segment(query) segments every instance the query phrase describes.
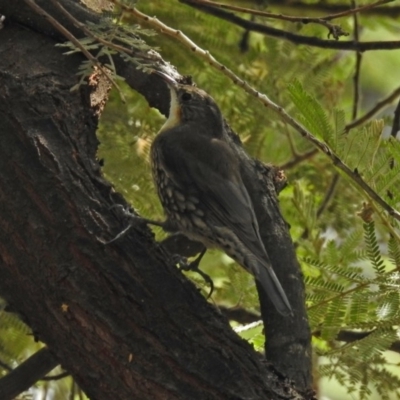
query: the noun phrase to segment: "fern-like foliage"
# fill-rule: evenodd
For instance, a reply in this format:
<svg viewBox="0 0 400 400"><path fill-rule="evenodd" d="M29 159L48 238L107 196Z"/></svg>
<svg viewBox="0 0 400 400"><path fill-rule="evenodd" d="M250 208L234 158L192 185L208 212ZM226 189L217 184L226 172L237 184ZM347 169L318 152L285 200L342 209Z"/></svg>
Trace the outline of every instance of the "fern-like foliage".
<svg viewBox="0 0 400 400"><path fill-rule="evenodd" d="M329 121L329 119L320 103L312 96L304 90L301 84L298 80L294 80L294 82L288 85L288 90L291 96L291 99L300 113L299 120L312 132L318 137L324 139L327 143L331 143L334 135L334 131Z"/></svg>
<svg viewBox="0 0 400 400"><path fill-rule="evenodd" d="M4 365L5 364L12 368L17 364L24 349L32 342L32 338L29 336L30 330L16 315L5 311L5 304L4 300L0 299L0 359ZM8 370L0 365L0 374L4 374L8 372Z"/></svg>
<svg viewBox="0 0 400 400"><path fill-rule="evenodd" d="M308 290L307 299L310 309L310 320L313 328L322 342L318 342L319 353L324 356L324 362L320 369L322 376L333 377L348 388L348 392L357 392L357 398L366 399L371 395L371 384L379 394L385 393L389 390L397 392L396 385L400 380L388 367L384 354L397 340L397 327L400 321L400 277L399 273L400 245L397 238L391 237L385 247L378 234L375 224L372 220L362 224L362 229L354 230L343 244L333 240L327 242L321 251L319 258L304 257L303 262L309 268L306 280ZM343 343L337 342L337 338L343 338ZM352 338L352 334L357 334L357 338ZM382 249L386 249L385 255Z"/></svg>
<svg viewBox="0 0 400 400"><path fill-rule="evenodd" d="M128 62L132 63L139 69L150 72L154 65L146 56L150 50L157 50L157 48L149 46L142 38L143 35L147 37L155 35L154 31L142 28L138 25L128 25L119 23L118 20L122 14L120 15L115 14L113 19L106 17L102 18L98 25L87 21L86 30L91 34L78 40L79 44L69 41L56 45L58 46L70 49L63 54L68 55L85 51L94 54L93 58L87 59L82 62L77 73L80 81L70 89L75 91L82 85L87 84L87 79L98 66L104 67L109 78L114 81L125 79L118 75L114 65L113 56L117 53Z"/></svg>
<svg viewBox="0 0 400 400"><path fill-rule="evenodd" d="M383 274L385 270L384 263L381 256L375 232L375 227L373 222L369 222L364 224L365 240L367 251L368 257L377 275Z"/></svg>

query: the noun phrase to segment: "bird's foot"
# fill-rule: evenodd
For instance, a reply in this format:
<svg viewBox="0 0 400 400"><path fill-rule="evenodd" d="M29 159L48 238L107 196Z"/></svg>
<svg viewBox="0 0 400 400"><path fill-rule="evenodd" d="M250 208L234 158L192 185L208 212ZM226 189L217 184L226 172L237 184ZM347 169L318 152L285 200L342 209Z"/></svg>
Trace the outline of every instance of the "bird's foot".
<svg viewBox="0 0 400 400"><path fill-rule="evenodd" d="M196 259L189 263L188 263L186 258L183 257L178 255L174 255L173 258L176 264L178 264L179 268L184 271L192 271L198 273L210 287L210 290L207 299L210 298L214 290L214 285L212 280L209 275L205 273L199 269L199 264L206 251L206 247L199 255Z"/></svg>

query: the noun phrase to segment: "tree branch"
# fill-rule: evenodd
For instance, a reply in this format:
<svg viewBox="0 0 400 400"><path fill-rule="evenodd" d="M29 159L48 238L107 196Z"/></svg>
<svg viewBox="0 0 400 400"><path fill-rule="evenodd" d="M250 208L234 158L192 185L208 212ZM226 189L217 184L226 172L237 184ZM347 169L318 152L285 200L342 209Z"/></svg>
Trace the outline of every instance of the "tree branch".
<svg viewBox="0 0 400 400"><path fill-rule="evenodd" d="M268 4L273 7L276 7L280 9L288 9L291 11L296 11L307 14L327 14L325 13L334 14L345 13L351 11L348 2L343 4L322 2L314 3L309 3L301 1L283 0L270 0ZM381 16L391 18L397 18L400 14L400 6L392 6L390 7L375 7L363 10L363 13L367 16ZM376 3L372 3L373 6Z"/></svg>
<svg viewBox="0 0 400 400"><path fill-rule="evenodd" d="M377 102L371 109L362 116L357 119L346 125L345 130L347 132L352 129L365 123L372 118L385 107L391 104L396 98L400 96L400 87L396 89L386 97Z"/></svg>
<svg viewBox="0 0 400 400"><path fill-rule="evenodd" d="M279 166L282 170L286 170L292 168L298 164L313 157L314 155L318 154L318 149L314 148L314 149L308 151L302 154L296 154L292 159L285 163Z"/></svg>
<svg viewBox="0 0 400 400"><path fill-rule="evenodd" d="M395 139L397 135L400 130L400 101L399 101L396 108L394 113L394 117L391 132L391 136Z"/></svg>
<svg viewBox="0 0 400 400"><path fill-rule="evenodd" d="M56 367L59 363L49 349L45 347L34 354L10 372L4 377L0 379L0 398L3 400L12 400L21 393L27 390L45 375Z"/></svg>
<svg viewBox="0 0 400 400"><path fill-rule="evenodd" d="M228 21L247 30L261 33L269 36L283 39L295 43L328 49L356 51L360 52L382 50L391 50L400 48L400 41L380 41L360 42L348 41L326 40L300 35L268 26L244 19L233 14L217 8L205 5L199 5L196 0L179 0L179 1L192 7L200 10L224 20Z"/></svg>
<svg viewBox="0 0 400 400"><path fill-rule="evenodd" d="M321 204L318 208L317 213L317 218L319 218L325 210L329 204L335 192L338 183L340 178L340 176L338 173L334 173L333 177L330 183L327 191Z"/></svg>
<svg viewBox="0 0 400 400"><path fill-rule="evenodd" d="M324 21L328 21L351 15L375 8L381 5L387 4L395 0L380 0L374 3L362 6L339 12L326 16L316 17L292 16L273 13L228 4L215 2L208 0L191 0L189 1L197 3L200 5L208 5L216 8L220 8L245 13L252 15L261 16L273 19L284 20L289 22L314 23L320 23Z"/></svg>
<svg viewBox="0 0 400 400"><path fill-rule="evenodd" d="M353 87L354 93L353 103L353 107L352 120L356 119L358 111L360 94L360 88L359 86L361 65L362 61L362 53L358 51L356 53L356 61L355 72L353 78L353 83L354 83ZM356 13L353 15L354 27L354 41L359 44L359 26L357 14ZM356 5L355 0L352 0L353 9L356 9Z"/></svg>

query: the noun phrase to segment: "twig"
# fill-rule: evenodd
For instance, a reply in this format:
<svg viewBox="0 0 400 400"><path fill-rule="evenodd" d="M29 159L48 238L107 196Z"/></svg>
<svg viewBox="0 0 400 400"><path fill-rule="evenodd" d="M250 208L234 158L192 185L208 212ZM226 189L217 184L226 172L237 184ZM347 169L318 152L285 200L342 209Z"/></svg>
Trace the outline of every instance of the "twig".
<svg viewBox="0 0 400 400"><path fill-rule="evenodd" d="M318 139L310 132L298 122L294 119L280 106L276 104L265 95L259 92L245 81L241 79L231 70L219 62L207 51L202 49L180 31L170 28L155 17L151 17L141 12L135 8L131 8L119 3L118 0L110 0L132 15L162 32L177 39L186 46L194 53L198 54L212 66L220 71L232 80L232 82L260 101L265 107L269 108L278 114L282 120L292 127L306 139L312 143L320 150L330 158L335 166L342 171L368 195L368 197L378 203L392 217L400 221L400 213L383 200L362 178L357 171L352 171L329 147L329 146Z"/></svg>
<svg viewBox="0 0 400 400"><path fill-rule="evenodd" d="M212 7L226 9L240 12L249 14L253 16L261 16L273 19L283 20L291 22L300 22L304 24L312 23L319 24L325 27L329 30L328 39L331 34L336 40L341 36L348 36L348 34L338 25L330 23L325 17L320 18L302 17L292 16L280 14L276 14L262 11L245 8L237 6L229 5L206 0L194 0L190 3L196 3L200 5L208 5ZM189 5L191 4L184 2Z"/></svg>
<svg viewBox="0 0 400 400"><path fill-rule="evenodd" d="M374 3L329 15L327 16L314 18L312 17L303 17L291 16L280 14L276 14L242 7L206 0L188 0L191 2L195 2L201 4L209 5L214 7L226 9L264 17L294 22L311 23L309 22L318 23L322 21L328 21L332 20L364 11L374 8L378 6L386 4L395 1L393 0L380 0Z"/></svg>
<svg viewBox="0 0 400 400"><path fill-rule="evenodd" d="M307 14L336 13L349 12L348 0L342 3L337 3L322 1L314 2L310 3L299 0L281 1L283 0L269 0L267 5L272 6L279 7L279 9L284 9L295 10ZM363 12L368 15L396 18L400 15L400 6L393 6L391 7L383 7L364 9Z"/></svg>
<svg viewBox="0 0 400 400"><path fill-rule="evenodd" d="M261 319L261 315L248 310L248 309L241 307L229 307L218 305L218 309L224 316L230 320L233 320L243 325L259 321Z"/></svg>
<svg viewBox="0 0 400 400"><path fill-rule="evenodd" d="M362 58L362 53L360 52L356 52L356 58L355 73L353 78L354 86L353 110L352 114L352 118L354 121L357 116L360 96L360 90L359 83L360 73Z"/></svg>
<svg viewBox="0 0 400 400"><path fill-rule="evenodd" d="M357 119L346 125L345 130L347 132L352 129L356 127L361 125L369 120L385 107L391 104L396 98L400 96L400 87L396 89L390 94L386 97L376 103L374 107L363 115L363 116Z"/></svg>
<svg viewBox="0 0 400 400"><path fill-rule="evenodd" d="M368 336L374 332L374 330L369 332L364 332L354 331L342 330L344 331L339 331L338 336L337 334L336 340L345 342L349 343L360 340ZM395 352L400 353L400 341L394 341L388 348L387 350L390 350Z"/></svg>
<svg viewBox="0 0 400 400"><path fill-rule="evenodd" d="M359 341L367 337L375 332L375 329L370 331L359 331L343 330L339 331L335 339L335 340L348 343L351 343ZM395 352L400 353L400 341L394 341L387 349ZM321 337L321 330L316 331L312 332L312 336L317 337Z"/></svg>
<svg viewBox="0 0 400 400"><path fill-rule="evenodd" d="M378 41L362 42L329 40L325 40L313 37L300 35L290 32L268 26L244 19L221 9L195 3L191 0L179 0L183 3L191 5L193 7L230 22L247 30L261 33L273 37L281 38L292 42L296 44L301 44L328 49L356 51L365 51L397 49L400 48L400 41ZM109 0L114 3L119 4L116 0Z"/></svg>
<svg viewBox="0 0 400 400"><path fill-rule="evenodd" d="M360 93L359 83L362 58L362 53L358 51L356 53L356 62L355 71L353 79L354 85L354 90L353 109L352 118L353 120L357 117L359 101ZM359 29L358 18L357 14L353 14L354 28L354 40L357 44L359 41ZM356 9L356 5L355 0L352 0L353 9Z"/></svg>
<svg viewBox="0 0 400 400"><path fill-rule="evenodd" d="M340 175L336 172L333 177L325 196L321 204L316 213L317 217L320 217L328 205L335 192L335 190L339 181Z"/></svg>
<svg viewBox="0 0 400 400"><path fill-rule="evenodd" d="M288 139L290 149L292 153L292 154L295 158L299 155L296 148L292 138L291 133L287 127L285 123L285 132Z"/></svg>
<svg viewBox="0 0 400 400"><path fill-rule="evenodd" d="M400 129L400 101L399 101L396 108L394 113L394 117L391 132L391 137L396 138L398 133ZM389 161L389 165L390 169L393 169L395 165L395 161L393 156ZM393 194L391 190L389 189L387 190L387 194L391 199L393 198Z"/></svg>
<svg viewBox="0 0 400 400"><path fill-rule="evenodd" d="M306 309L309 311L313 309L329 303L339 298L341 298L346 296L354 292L370 285L374 284L374 282L369 280L356 286L354 286L350 289L346 291L344 291L338 294L325 299L325 300L321 301L310 306Z"/></svg>
<svg viewBox="0 0 400 400"><path fill-rule="evenodd" d="M322 19L329 20L331 20L358 13L376 8L378 6L390 3L394 1L395 0L381 0L374 3L368 4L364 6L361 6L357 8L354 7L351 9L333 14L328 16L322 17Z"/></svg>
<svg viewBox="0 0 400 400"><path fill-rule="evenodd" d="M117 84L103 67L99 61L89 52L82 45L77 38L62 25L49 14L39 6L38 6L34 0L24 0L26 4L27 4L39 14L46 18L58 31L78 48L79 48L86 58L93 62L111 83L113 85L120 90ZM58 4L58 3L52 0L53 3Z"/></svg>
<svg viewBox="0 0 400 400"><path fill-rule="evenodd" d="M304 24L312 23L319 24L329 29L328 40L331 35L337 40L342 36L348 36L347 32L343 31L340 25L333 24L328 21L358 13L367 10L392 2L394 0L380 0L374 3L362 6L334 14L322 17L302 17L271 13L263 11L246 8L207 0L178 0L181 2L190 6L196 4L200 6L206 6L240 12L252 15L261 16L268 18L288 21L291 22L300 22Z"/></svg>
<svg viewBox="0 0 400 400"><path fill-rule="evenodd" d="M279 168L283 170L286 170L292 168L298 164L310 158L311 158L318 153L318 149L313 148L313 149L309 151L302 154L296 154L293 159L290 160L284 164L280 165Z"/></svg>
<svg viewBox="0 0 400 400"><path fill-rule="evenodd" d="M396 138L396 136L400 129L400 101L399 101L395 110L394 114L394 118L391 132L391 136L394 138Z"/></svg>
<svg viewBox="0 0 400 400"><path fill-rule="evenodd" d="M131 49L127 48L115 43L106 40L96 35L87 28L85 24L84 24L79 21L61 5L58 1L54 0L50 0L55 6L59 8L64 15L78 28L82 30L87 36L91 37L96 40L100 43L108 47L117 51L117 52L121 52L129 55L133 55L135 53Z"/></svg>

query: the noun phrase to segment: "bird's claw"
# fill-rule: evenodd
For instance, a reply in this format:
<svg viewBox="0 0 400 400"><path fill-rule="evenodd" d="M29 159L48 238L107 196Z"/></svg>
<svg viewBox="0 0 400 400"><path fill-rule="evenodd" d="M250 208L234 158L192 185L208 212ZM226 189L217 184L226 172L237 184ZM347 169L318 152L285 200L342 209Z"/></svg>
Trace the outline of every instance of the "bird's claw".
<svg viewBox="0 0 400 400"><path fill-rule="evenodd" d="M209 275L205 273L201 270L199 268L199 263L201 259L203 254L202 254L192 262L188 262L186 258L178 255L174 255L173 258L175 264L178 264L179 269L185 271L190 271L198 273L210 287L210 290L207 296L207 299L209 299L213 293L214 289L214 285L212 280Z"/></svg>

